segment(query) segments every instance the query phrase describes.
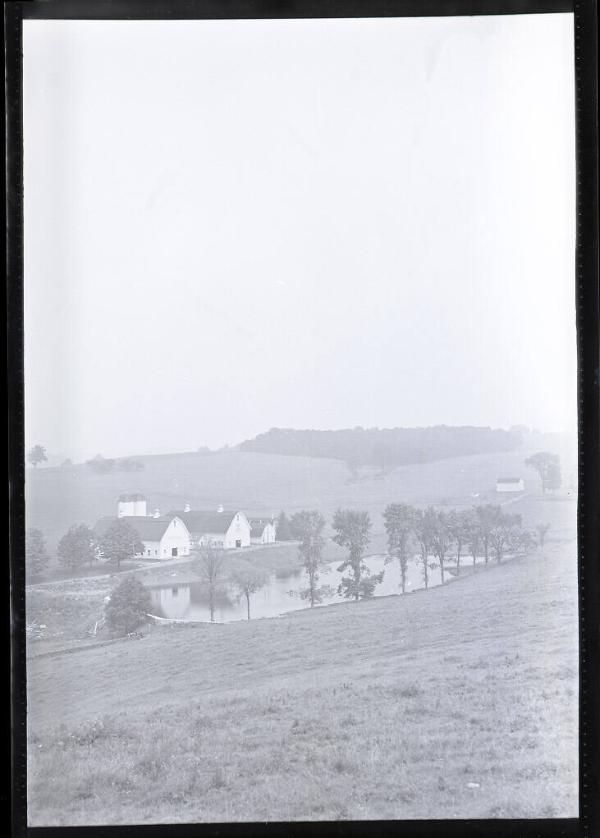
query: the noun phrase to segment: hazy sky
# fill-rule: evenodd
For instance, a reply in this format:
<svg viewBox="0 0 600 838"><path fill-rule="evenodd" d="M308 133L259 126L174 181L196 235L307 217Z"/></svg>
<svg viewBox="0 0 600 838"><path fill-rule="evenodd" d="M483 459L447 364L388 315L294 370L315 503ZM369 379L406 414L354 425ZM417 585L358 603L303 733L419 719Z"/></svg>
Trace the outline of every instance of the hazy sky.
<svg viewBox="0 0 600 838"><path fill-rule="evenodd" d="M462 18L285 21L139 22L24 21L26 441L70 457L177 451L238 442L273 426L311 428L477 424L503 427L521 422L547 430L571 429L575 420L574 231L574 92L571 14Z"/></svg>

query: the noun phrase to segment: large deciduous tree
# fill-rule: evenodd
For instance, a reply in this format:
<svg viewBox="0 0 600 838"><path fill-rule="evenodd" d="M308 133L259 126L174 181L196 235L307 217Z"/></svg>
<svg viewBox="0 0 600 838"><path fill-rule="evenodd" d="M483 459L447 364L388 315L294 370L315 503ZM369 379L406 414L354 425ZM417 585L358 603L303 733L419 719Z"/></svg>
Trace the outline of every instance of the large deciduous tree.
<svg viewBox="0 0 600 838"><path fill-rule="evenodd" d="M247 609L247 619L251 620L250 606L251 596L260 590L267 582L265 574L250 565L237 569L232 577L232 581L241 596L245 597Z"/></svg>
<svg viewBox="0 0 600 838"><path fill-rule="evenodd" d="M549 490L558 489L562 482L560 463L560 459L558 455L545 451L534 454L525 460L525 465L530 467L537 471L541 481L541 486L544 493Z"/></svg>
<svg viewBox="0 0 600 838"><path fill-rule="evenodd" d="M338 572L350 571L351 576L343 576L338 589L340 595L357 600L372 596L376 585L383 579L383 574L370 574L364 559L364 553L370 541L371 520L367 512L337 509L334 515L333 526L336 533L333 539L335 543L348 549L348 557L338 567Z"/></svg>
<svg viewBox="0 0 600 838"><path fill-rule="evenodd" d="M415 522L415 508L406 504L397 503L388 505L383 514L388 541L388 556L386 561L390 561L395 558L398 562L400 569L402 594L405 594L408 562L412 551L411 544Z"/></svg>
<svg viewBox="0 0 600 838"><path fill-rule="evenodd" d="M200 548L194 566L196 572L205 582L207 586L209 603L210 621L214 622L216 599L224 573L224 568L225 558L223 550L215 547L209 544Z"/></svg>
<svg viewBox="0 0 600 838"><path fill-rule="evenodd" d="M119 518L110 524L98 541L99 552L106 561L115 563L119 569L122 562L143 551L144 547L134 526L124 518Z"/></svg>
<svg viewBox="0 0 600 838"><path fill-rule="evenodd" d="M500 563L505 554L518 546L518 539L521 534L521 516L517 514L500 513L489 535L490 545L494 553L497 562Z"/></svg>
<svg viewBox="0 0 600 838"><path fill-rule="evenodd" d="M322 601L323 591L318 587L319 575L319 569L322 563L322 550L324 542L322 534L325 524L323 516L316 510L304 510L294 515L294 526L298 534L300 541L298 549L308 580L308 588L300 593L304 598L309 600L311 608Z"/></svg>
<svg viewBox="0 0 600 838"><path fill-rule="evenodd" d="M469 540L471 535L471 515L469 510L459 510L461 511L452 510L448 515L447 523L449 532L452 540L456 548L456 562L457 574L460 574L460 564L462 555L463 547L469 544Z"/></svg>
<svg viewBox="0 0 600 838"><path fill-rule="evenodd" d="M59 542L57 549L57 558L64 568L70 570L78 570L85 566L90 566L98 559L98 550L92 530L85 524L73 525Z"/></svg>
<svg viewBox="0 0 600 838"><path fill-rule="evenodd" d="M492 504L487 504L474 507L479 533L480 542L483 548L485 563L487 564L489 560L490 542L490 535L495 526L500 522L502 515L502 511L500 506Z"/></svg>
<svg viewBox="0 0 600 838"><path fill-rule="evenodd" d="M146 621L151 607L151 597L149 592L133 574L125 576L113 592L105 608L105 616L108 627L115 634L123 635L133 631Z"/></svg>
<svg viewBox="0 0 600 838"><path fill-rule="evenodd" d="M430 522L430 537L431 547L434 555L438 560L440 568L441 580L441 584L445 585L445 560L451 544L452 538L448 520L448 515L445 511L429 507L426 511L426 517Z"/></svg>
<svg viewBox="0 0 600 838"><path fill-rule="evenodd" d="M292 540L292 532L289 520L284 510L282 510L279 515L276 522L276 541L287 541Z"/></svg>
<svg viewBox="0 0 600 838"><path fill-rule="evenodd" d="M479 522L479 518L474 509L465 511L465 516L467 531L466 543L473 560L473 566L476 565L477 556L480 555L481 547L481 532Z"/></svg>
<svg viewBox="0 0 600 838"><path fill-rule="evenodd" d="M47 568L49 561L49 556L47 552L45 541L42 531L36 528L29 528L26 533L26 571L28 575L34 575L42 572Z"/></svg>
<svg viewBox="0 0 600 838"><path fill-rule="evenodd" d="M419 557L425 589L428 590L429 576L429 556L432 551L432 532L433 524L430 510L417 509L415 512L414 533L418 543L420 553Z"/></svg>

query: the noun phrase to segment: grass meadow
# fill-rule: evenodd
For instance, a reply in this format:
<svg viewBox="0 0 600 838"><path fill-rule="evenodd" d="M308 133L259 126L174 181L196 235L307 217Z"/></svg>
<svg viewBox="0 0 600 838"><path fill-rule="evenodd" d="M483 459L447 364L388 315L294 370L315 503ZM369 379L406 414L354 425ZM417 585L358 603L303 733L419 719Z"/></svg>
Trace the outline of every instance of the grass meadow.
<svg viewBox="0 0 600 838"><path fill-rule="evenodd" d="M498 501L495 488L497 476L523 475L527 493L539 491L539 480L534 472L524 466L524 459L540 446L537 442L533 449L521 448L512 452L474 455L399 467L385 474L372 470L364 470L359 480L352 480L346 464L335 460L236 452L205 454L197 453L139 457L145 466L142 472L98 474L85 465L28 469L26 483L27 526L42 529L51 553L70 525L82 523L93 525L102 515L115 515L119 493L142 492L147 496L149 511L157 507L163 512L182 508L186 500L196 509L214 509L220 501L227 509L240 509L250 514L277 515L282 508L289 513L305 509L319 509L328 520L337 507L359 508L369 512L373 520L373 551L382 550L385 542L381 514L388 502L399 502L459 506ZM563 457L564 488L568 491L575 468L568 448Z"/></svg>
<svg viewBox="0 0 600 838"><path fill-rule="evenodd" d="M475 571L441 589L295 612L280 618L237 623L155 629L143 639L47 654L38 646L28 660L29 816L30 825L110 824L219 821L524 817L572 817L577 815L577 586L575 542L571 540L550 542L544 552Z"/></svg>

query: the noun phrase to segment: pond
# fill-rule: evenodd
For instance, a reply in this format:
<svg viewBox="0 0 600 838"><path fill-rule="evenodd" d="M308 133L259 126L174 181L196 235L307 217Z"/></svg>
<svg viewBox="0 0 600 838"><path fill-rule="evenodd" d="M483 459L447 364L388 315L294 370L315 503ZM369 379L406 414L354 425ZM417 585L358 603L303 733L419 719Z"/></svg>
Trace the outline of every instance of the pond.
<svg viewBox="0 0 600 838"><path fill-rule="evenodd" d="M172 582L150 587L154 613L165 618L197 622L209 621L210 617L206 585L202 581L179 584ZM263 588L250 597L251 619L272 617L308 607L307 601L300 596L300 591L306 587L306 575L300 570L285 576L269 575ZM378 597L401 593L400 568L396 560L386 565L384 555L372 555L364 559L372 574L377 574L384 570L383 581L375 587L374 596ZM240 598L232 587L224 585L218 592L216 598L215 621L222 623L246 619L247 615L245 598ZM319 585L328 585L334 592L324 600L322 605L346 601L336 592L343 574L337 570L338 562L323 566L320 572ZM424 588L421 564L410 560L408 565L406 589L407 593ZM429 588L435 587L441 584L440 570L437 562L430 558L429 578ZM446 569L446 582L451 581L455 566L452 562L448 563ZM472 563L472 559L468 558L462 562L466 568Z"/></svg>

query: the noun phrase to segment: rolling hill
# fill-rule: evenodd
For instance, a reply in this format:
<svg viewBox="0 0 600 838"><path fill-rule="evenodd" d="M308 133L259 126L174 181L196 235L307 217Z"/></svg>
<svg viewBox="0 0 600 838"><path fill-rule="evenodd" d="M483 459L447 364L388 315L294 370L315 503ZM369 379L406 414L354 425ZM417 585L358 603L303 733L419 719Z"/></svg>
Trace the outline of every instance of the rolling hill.
<svg viewBox="0 0 600 838"><path fill-rule="evenodd" d="M51 551L70 525L81 523L92 525L100 516L115 514L117 499L120 493L141 492L147 496L149 510L159 507L162 512L181 507L188 500L195 509L214 509L220 502L227 508L239 508L249 513L276 515L282 508L289 513L305 508L317 508L328 518L338 506L365 509L373 515L374 533L382 531L381 512L390 501L457 506L497 500L495 481L500 475L523 475L527 493L539 493L538 477L522 462L533 451L523 447L515 451L450 458L436 462L401 466L383 474L377 469L363 469L356 480L352 478L347 467L338 460L244 452L194 453L137 457L144 465L143 471L99 474L85 465L28 469L26 479L27 526L41 528ZM573 467L564 459L563 471L565 490L569 488Z"/></svg>

